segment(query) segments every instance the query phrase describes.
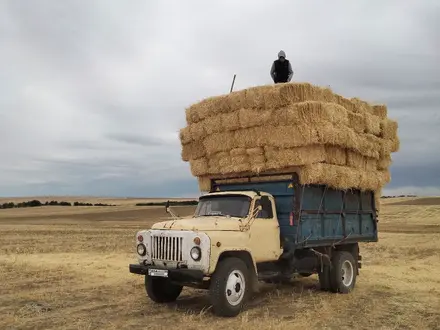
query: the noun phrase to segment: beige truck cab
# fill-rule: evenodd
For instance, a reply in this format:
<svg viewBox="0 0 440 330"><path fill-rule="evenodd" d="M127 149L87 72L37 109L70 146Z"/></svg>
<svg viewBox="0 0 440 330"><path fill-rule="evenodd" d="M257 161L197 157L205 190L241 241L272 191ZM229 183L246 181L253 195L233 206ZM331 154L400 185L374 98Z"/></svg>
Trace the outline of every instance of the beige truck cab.
<svg viewBox="0 0 440 330"><path fill-rule="evenodd" d="M221 316L234 316L239 313L249 292L252 292L257 281L257 264L277 261L283 252L280 240L280 234L274 197L269 193L253 191L236 191L232 192L213 192L200 197L194 216L180 219L176 217L172 220L154 224L151 229L139 231L136 236L138 264L130 264L130 273L145 275L145 284L148 297L158 303L176 301L184 286L208 289L214 312Z"/></svg>

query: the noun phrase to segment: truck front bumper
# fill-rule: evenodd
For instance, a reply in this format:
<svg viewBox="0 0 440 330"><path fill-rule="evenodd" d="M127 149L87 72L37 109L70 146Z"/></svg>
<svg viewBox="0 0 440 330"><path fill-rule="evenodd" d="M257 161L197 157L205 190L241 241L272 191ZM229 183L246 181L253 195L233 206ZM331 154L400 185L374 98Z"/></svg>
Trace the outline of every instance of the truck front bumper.
<svg viewBox="0 0 440 330"><path fill-rule="evenodd" d="M149 275L148 269L157 270L167 270L167 276L164 277L170 279L170 280L182 282L202 282L204 277L203 271L199 270L191 269L170 269L149 265L134 264L130 264L129 269L130 273L141 275Z"/></svg>

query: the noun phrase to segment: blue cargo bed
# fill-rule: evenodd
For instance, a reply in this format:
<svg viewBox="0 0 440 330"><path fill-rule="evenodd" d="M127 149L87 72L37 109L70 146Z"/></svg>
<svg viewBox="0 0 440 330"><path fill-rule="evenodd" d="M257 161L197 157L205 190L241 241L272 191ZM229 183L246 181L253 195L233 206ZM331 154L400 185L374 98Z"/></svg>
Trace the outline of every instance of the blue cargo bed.
<svg viewBox="0 0 440 330"><path fill-rule="evenodd" d="M374 193L370 191L363 192L356 189L345 191L333 189L323 185L300 185L295 174L289 179L269 181L266 179L258 182L255 177L244 179L238 183L223 183L219 180L212 180L211 191L232 191L255 190L270 193L275 199L276 211L279 223L281 236L284 246L289 248L312 247L334 245L365 241L375 242L378 240Z"/></svg>

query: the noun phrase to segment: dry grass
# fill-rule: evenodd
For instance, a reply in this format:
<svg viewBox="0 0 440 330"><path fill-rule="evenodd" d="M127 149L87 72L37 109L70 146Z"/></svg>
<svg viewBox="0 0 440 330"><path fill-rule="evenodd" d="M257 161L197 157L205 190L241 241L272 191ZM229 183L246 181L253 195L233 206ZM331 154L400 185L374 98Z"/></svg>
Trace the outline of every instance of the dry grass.
<svg viewBox="0 0 440 330"><path fill-rule="evenodd" d="M320 292L316 276L294 280L289 285L262 285L241 315L233 319L221 319L212 315L205 291L186 289L176 303L162 306L156 305L146 298L142 277L128 273L128 264L134 262L133 245L135 232L167 217L162 207L140 208L122 206L117 208L83 209L81 214L74 213L71 208L61 207L53 214L54 206L35 209L0 210L0 277L2 281L0 300L0 329L128 329L132 328L159 329L175 328L194 329L305 329L439 329L440 319L440 206L432 200L420 200L420 206L415 198L406 205L392 205L395 201L404 202L408 199L383 200L380 222L380 241L374 244L362 244L363 267L354 292L348 295L337 295ZM174 208L183 215L190 214L193 208Z"/></svg>

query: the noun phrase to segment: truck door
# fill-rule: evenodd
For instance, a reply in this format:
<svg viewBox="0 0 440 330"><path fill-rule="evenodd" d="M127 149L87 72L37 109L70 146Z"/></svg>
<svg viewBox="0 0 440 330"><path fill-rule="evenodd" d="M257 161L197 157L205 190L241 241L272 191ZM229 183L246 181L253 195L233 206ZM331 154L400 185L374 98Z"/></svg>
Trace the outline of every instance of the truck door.
<svg viewBox="0 0 440 330"><path fill-rule="evenodd" d="M261 205L262 209L259 213L251 226L249 231L250 239L250 248L253 256L257 262L270 261L276 260L280 256L282 251L280 247L280 237L279 224L276 215L275 203L274 203L273 198L269 198L268 196L263 196L255 199L255 208Z"/></svg>

